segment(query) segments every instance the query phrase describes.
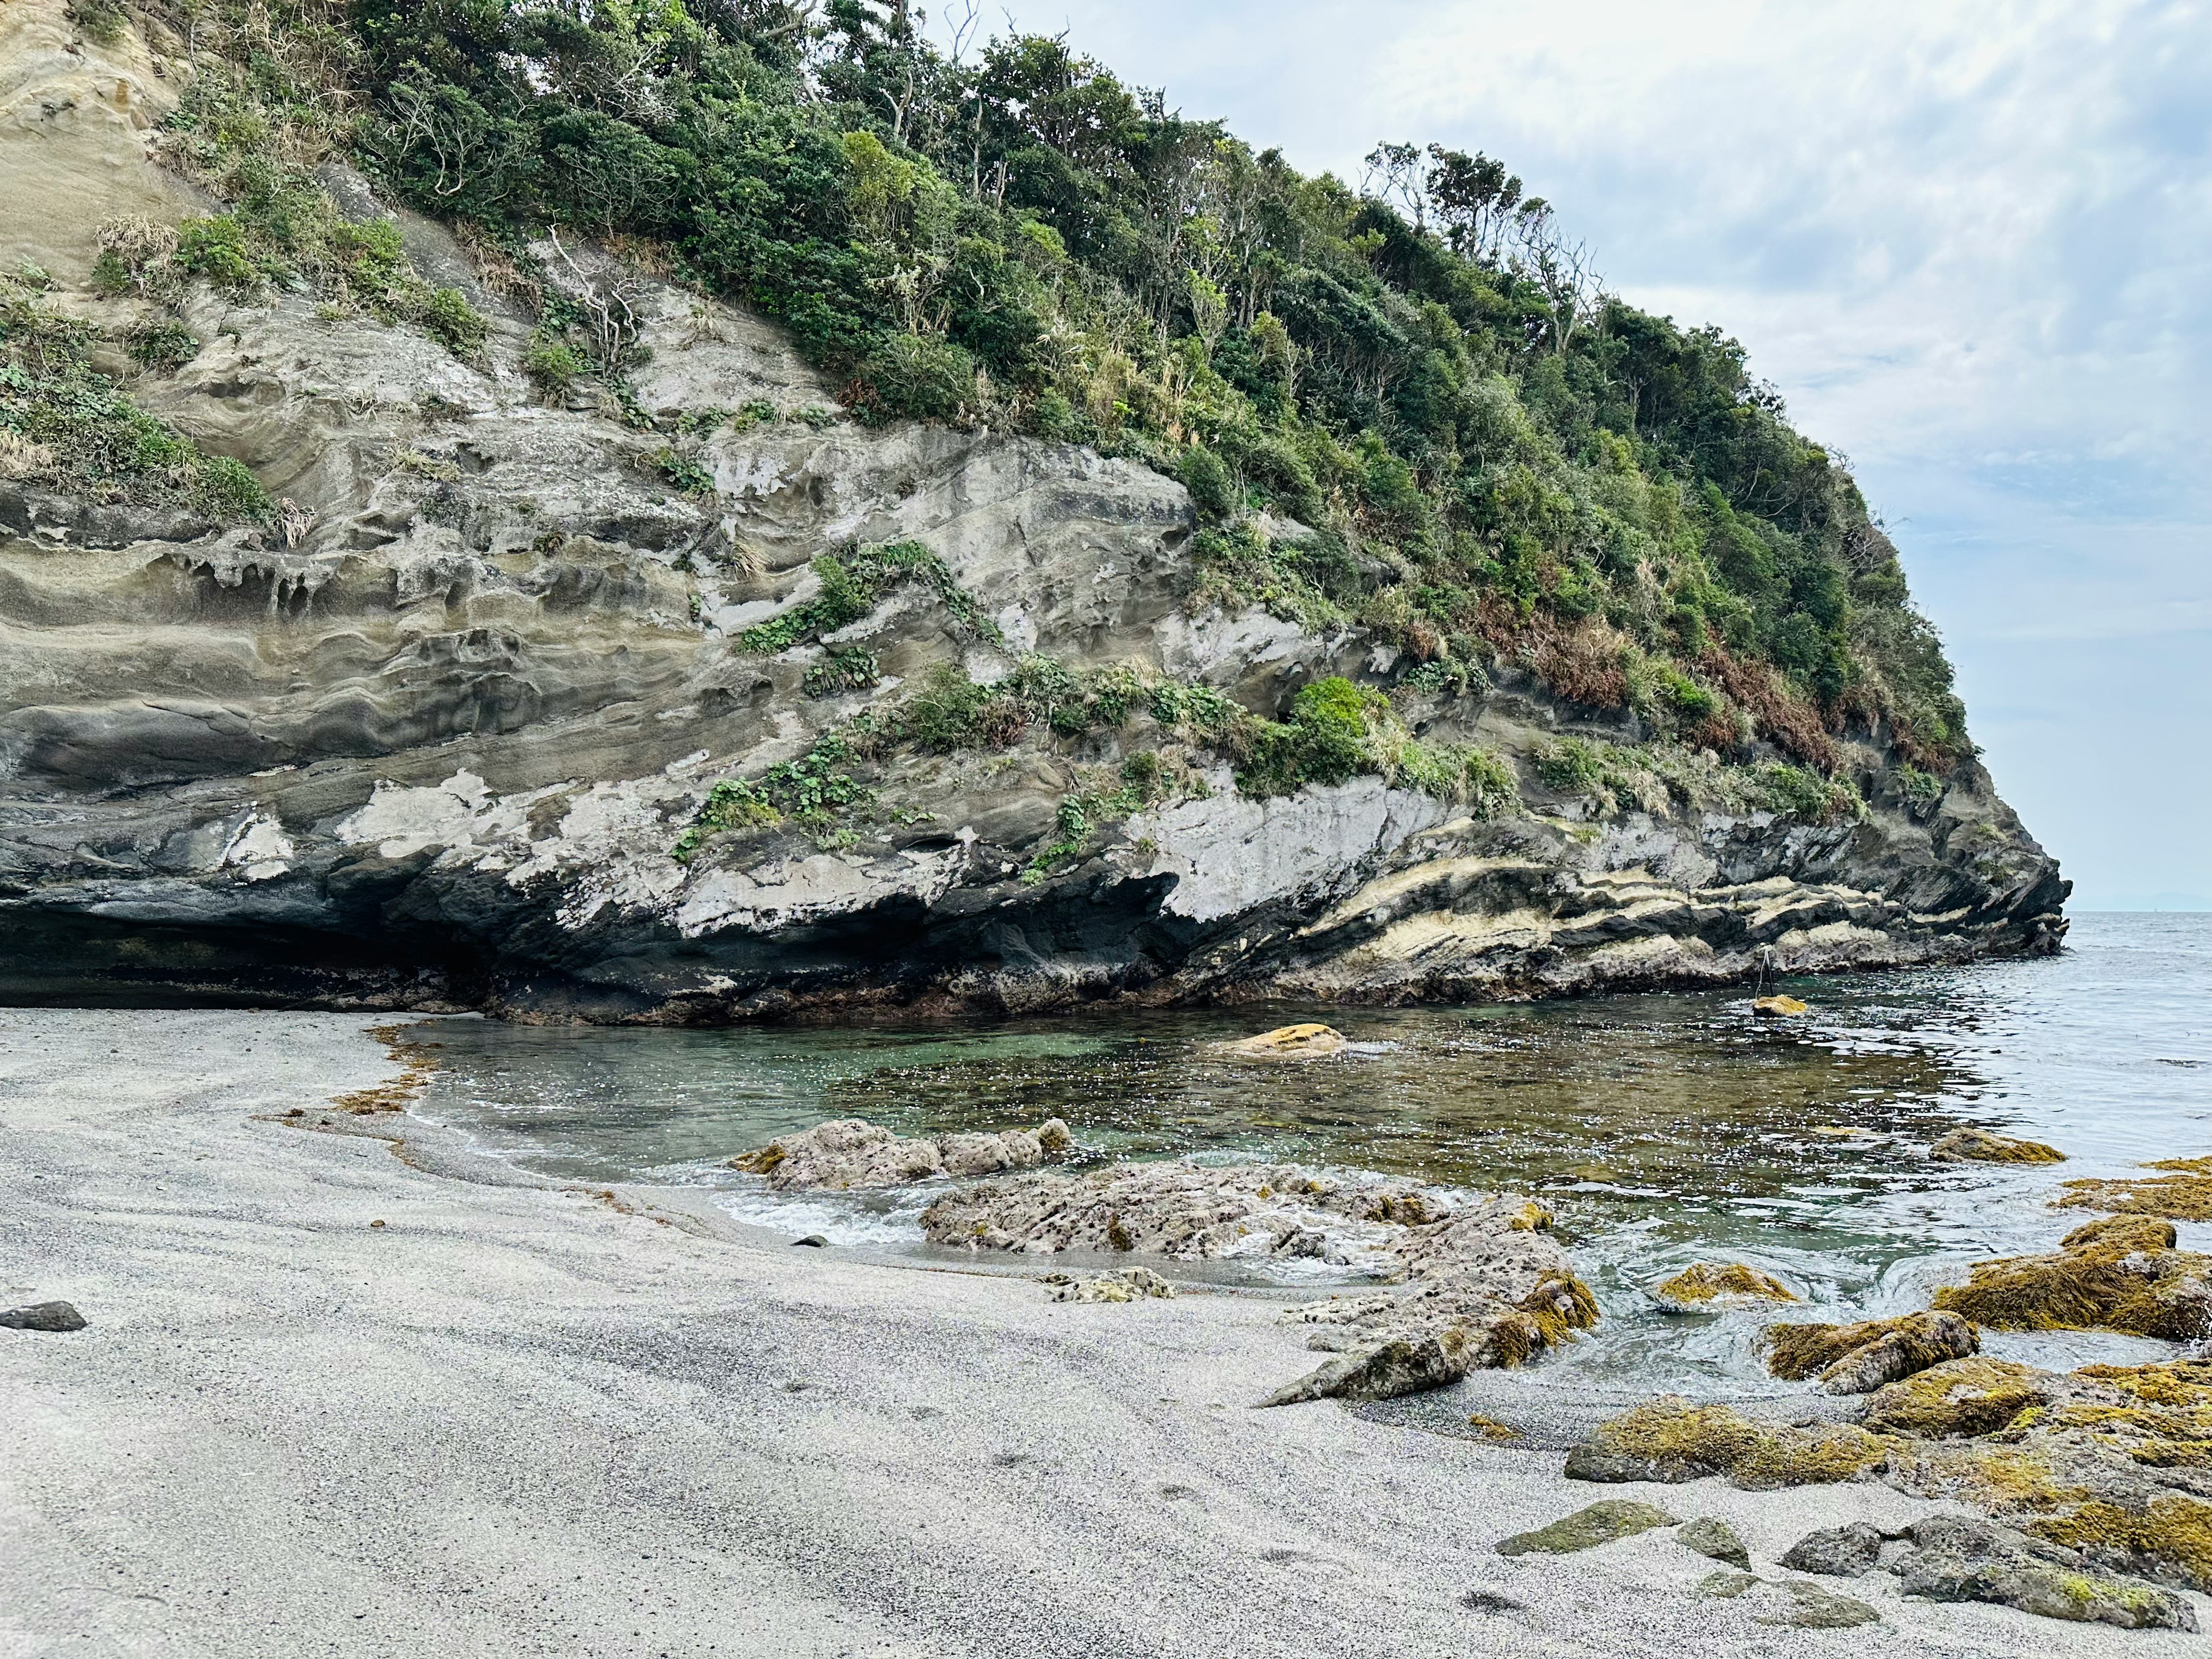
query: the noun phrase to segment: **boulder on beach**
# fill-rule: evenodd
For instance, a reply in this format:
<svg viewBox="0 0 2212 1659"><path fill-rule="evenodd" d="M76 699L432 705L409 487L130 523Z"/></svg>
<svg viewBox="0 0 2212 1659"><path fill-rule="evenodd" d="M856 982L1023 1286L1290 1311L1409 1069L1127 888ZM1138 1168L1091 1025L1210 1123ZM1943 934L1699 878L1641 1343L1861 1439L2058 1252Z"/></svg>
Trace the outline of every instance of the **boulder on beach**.
<svg viewBox="0 0 2212 1659"><path fill-rule="evenodd" d="M1650 1287L1649 1294L1668 1311L1689 1313L1717 1312L1763 1304L1798 1302L1799 1297L1779 1279L1741 1262L1721 1264L1698 1263Z"/></svg>
<svg viewBox="0 0 2212 1659"><path fill-rule="evenodd" d="M0 1311L0 1328L50 1333L68 1333L86 1329L89 1322L69 1302L57 1300Z"/></svg>
<svg viewBox="0 0 2212 1659"><path fill-rule="evenodd" d="M1125 1304L1150 1298L1171 1299L1176 1294L1171 1283L1153 1270L1139 1265L1123 1269L1091 1276L1051 1274L1042 1280L1051 1301L1091 1304Z"/></svg>
<svg viewBox="0 0 2212 1659"><path fill-rule="evenodd" d="M1731 1526L1717 1517L1705 1516L1692 1520L1680 1527L1675 1534L1677 1542L1699 1554L1747 1571L1751 1565L1747 1547Z"/></svg>
<svg viewBox="0 0 2212 1659"><path fill-rule="evenodd" d="M787 1136L727 1160L730 1167L766 1177L771 1186L784 1190L854 1190L905 1185L939 1176L968 1177L1035 1167L1070 1155L1074 1139L1063 1121L1053 1117L1034 1130L1011 1130L992 1133L956 1133L933 1139L900 1137L888 1128L858 1119L833 1120Z"/></svg>
<svg viewBox="0 0 2212 1659"><path fill-rule="evenodd" d="M2125 1628L2197 1630L2194 1611L2185 1598L2137 1579L2100 1572L2085 1553L1987 1520L1941 1514L1917 1522L1907 1532L1913 1547L1897 1565L1899 1588L1905 1594L1943 1601L1982 1601L2061 1620L2101 1623Z"/></svg>
<svg viewBox="0 0 2212 1659"><path fill-rule="evenodd" d="M1815 1377L1826 1393L1866 1394L1927 1367L1978 1352L1979 1337L1972 1323L1956 1314L1923 1312L1905 1316L1843 1325L1820 1323L1776 1323L1761 1333L1760 1345L1771 1375L1796 1382Z"/></svg>
<svg viewBox="0 0 2212 1659"><path fill-rule="evenodd" d="M2005 1136L1977 1127L1962 1127L1947 1133L1930 1146L1929 1155L1934 1161L2003 1164L2045 1164L2066 1161L2064 1153L2045 1143Z"/></svg>
<svg viewBox="0 0 2212 1659"><path fill-rule="evenodd" d="M1861 1577L1876 1565L1884 1540L1880 1531L1863 1522L1851 1522L1838 1527L1815 1530L1801 1538L1780 1557L1780 1565L1786 1569L1831 1577Z"/></svg>
<svg viewBox="0 0 2212 1659"><path fill-rule="evenodd" d="M1675 1522L1675 1517L1650 1504L1626 1500L1601 1500L1540 1528L1509 1536L1494 1546L1497 1554L1510 1557L1531 1553L1562 1554L1579 1552Z"/></svg>

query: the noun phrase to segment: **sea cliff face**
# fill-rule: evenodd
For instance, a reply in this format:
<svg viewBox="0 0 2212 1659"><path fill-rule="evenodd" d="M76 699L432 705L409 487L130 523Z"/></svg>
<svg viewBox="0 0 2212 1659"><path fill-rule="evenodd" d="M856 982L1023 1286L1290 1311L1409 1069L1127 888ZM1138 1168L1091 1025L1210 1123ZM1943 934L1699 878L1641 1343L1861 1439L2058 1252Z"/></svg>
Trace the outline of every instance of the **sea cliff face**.
<svg viewBox="0 0 2212 1659"><path fill-rule="evenodd" d="M631 1020L718 1020L850 1003L1028 1010L1099 998L1513 998L2051 951L2068 885L1972 760L1908 800L1877 733L1844 739L1864 812L1779 811L1752 786L1760 757L1651 746L1636 716L1568 703L1511 660L1480 685L1413 690L1390 653L1350 624L1324 631L1197 598L1185 489L1134 462L1045 441L908 422L859 424L772 326L596 251L542 250L580 300L620 289L636 321L633 400L549 397L522 372L531 332L437 225L398 218L415 268L464 292L493 326L466 362L422 332L280 293L240 303L201 289L181 305L200 351L175 368L136 368L118 345L94 343L92 362L172 428L248 467L278 505L261 519L62 489L18 465L0 479L0 991L9 999L216 998ZM148 159L145 137L170 94L141 46L70 45L58 5L11 8L0 175L0 261L41 268L38 306L122 341L149 307L94 292L94 225L122 213L173 222L208 204ZM1502 763L1514 794L1468 805L1382 771L1258 796L1174 712L1194 688L1278 719L1301 688L1332 675L1395 689L1391 717L1425 743L1476 745ZM1127 695L1114 720L1029 719L963 744L900 738L897 712L946 666L984 687L1044 660L1074 684L1110 672ZM824 554L889 544L927 555L921 577L870 591L858 621L744 636L823 599ZM332 167L325 182L350 214L386 216L356 177Z"/></svg>

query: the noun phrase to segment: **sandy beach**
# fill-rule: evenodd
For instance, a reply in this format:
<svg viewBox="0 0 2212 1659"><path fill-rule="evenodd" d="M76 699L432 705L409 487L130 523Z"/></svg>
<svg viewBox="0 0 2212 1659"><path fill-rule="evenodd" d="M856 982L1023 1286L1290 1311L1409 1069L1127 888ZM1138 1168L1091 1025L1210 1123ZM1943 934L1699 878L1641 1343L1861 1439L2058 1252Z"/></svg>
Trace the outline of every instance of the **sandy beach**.
<svg viewBox="0 0 2212 1659"><path fill-rule="evenodd" d="M1127 1304L1052 1304L1031 1276L866 1260L740 1228L678 1189L566 1188L520 1176L412 1117L323 1118L330 1098L397 1074L364 1017L221 1012L0 1011L0 1305L65 1297L92 1322L77 1334L0 1332L0 1655L799 1656L1624 1655L2154 1655L2203 1651L2202 1637L2068 1625L1998 1608L1905 1601L1886 1573L1826 1585L1877 1607L1883 1622L1838 1632L1762 1626L1750 1608L1692 1594L1715 1565L1661 1530L1568 1557L1498 1558L1496 1540L1607 1498L1733 1522L1763 1573L1806 1530L1855 1518L1894 1527L1937 1507L1873 1485L1748 1494L1720 1483L1595 1488L1563 1480L1557 1449L1498 1447L1377 1422L1329 1402L1262 1412L1251 1403L1311 1361L1266 1295L1205 1292Z"/></svg>

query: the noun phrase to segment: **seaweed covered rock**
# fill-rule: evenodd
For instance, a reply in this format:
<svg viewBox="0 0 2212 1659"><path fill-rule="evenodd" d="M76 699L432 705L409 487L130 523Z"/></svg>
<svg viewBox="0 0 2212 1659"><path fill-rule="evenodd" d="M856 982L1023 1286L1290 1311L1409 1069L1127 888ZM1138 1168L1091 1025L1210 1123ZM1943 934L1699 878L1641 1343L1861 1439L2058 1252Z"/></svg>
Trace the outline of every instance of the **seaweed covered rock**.
<svg viewBox="0 0 2212 1659"><path fill-rule="evenodd" d="M890 1129L857 1119L832 1120L728 1159L729 1167L765 1176L775 1188L847 1190L901 1186L939 1176L966 1177L1034 1167L1071 1153L1073 1139L1065 1123L1054 1117L1033 1131L1011 1130L993 1133L955 1133L935 1139L900 1137Z"/></svg>
<svg viewBox="0 0 2212 1659"><path fill-rule="evenodd" d="M1986 1327L2021 1329L2106 1328L2177 1341L2194 1341L2212 1334L2212 1257L2177 1249L2173 1226L2148 1218L2117 1217L2085 1224L2065 1236L2057 1252L1972 1263L1968 1285L1938 1288L1932 1298L1936 1309L1954 1312Z"/></svg>
<svg viewBox="0 0 2212 1659"><path fill-rule="evenodd" d="M2051 1393L2039 1382L2049 1375L2014 1362L1975 1357L1948 1360L1881 1389L1872 1398L1862 1425L1875 1432L1911 1435L1930 1439L1977 1437L2007 1428L2025 1411L2045 1405Z"/></svg>
<svg viewBox="0 0 2212 1659"><path fill-rule="evenodd" d="M1652 1286L1648 1293L1668 1310L1688 1313L1716 1312L1764 1304L1798 1302L1799 1297L1778 1279L1741 1263L1713 1264L1698 1263Z"/></svg>
<svg viewBox="0 0 2212 1659"><path fill-rule="evenodd" d="M2117 1179L2081 1179L2064 1182L2055 1206L2196 1222L2212 1220L2212 1157L2159 1161L2142 1167L2167 1173L2150 1177Z"/></svg>
<svg viewBox="0 0 2212 1659"><path fill-rule="evenodd" d="M1944 1135L1931 1146L1929 1155L1932 1160L1942 1162L2040 1164L2065 1161L2065 1154L2047 1144L1998 1134L1978 1127L1961 1127Z"/></svg>
<svg viewBox="0 0 2212 1659"><path fill-rule="evenodd" d="M1779 1323L1769 1326L1761 1334L1761 1345L1771 1375L1791 1382L1816 1377L1826 1392L1840 1395L1867 1393L1929 1366L1978 1352L1978 1337L1972 1325L1955 1314L1924 1312L1897 1318L1841 1325L1818 1323Z"/></svg>
<svg viewBox="0 0 2212 1659"><path fill-rule="evenodd" d="M1609 1482L1641 1481L1678 1483L1723 1474L1742 1489L1759 1490L1869 1478L1886 1468L1893 1443L1850 1424L1826 1424L1803 1427L1754 1420L1724 1405L1698 1407L1677 1396L1665 1396L1601 1424L1582 1443L1571 1449L1565 1468L1567 1478Z"/></svg>
<svg viewBox="0 0 2212 1659"><path fill-rule="evenodd" d="M1987 1602L2061 1620L2103 1623L2126 1628L2158 1628L2191 1632L2197 1628L2194 1611L2185 1599L2153 1585L2097 1572L2084 1553L1987 1521L1947 1515L1922 1519L1908 1530L1913 1547L1897 1565L1899 1587L1906 1594L1938 1601Z"/></svg>
<svg viewBox="0 0 2212 1659"><path fill-rule="evenodd" d="M1675 1518L1652 1505L1627 1500L1602 1500L1540 1528L1508 1537L1495 1545L1497 1553L1510 1557L1530 1553L1573 1553L1674 1523Z"/></svg>

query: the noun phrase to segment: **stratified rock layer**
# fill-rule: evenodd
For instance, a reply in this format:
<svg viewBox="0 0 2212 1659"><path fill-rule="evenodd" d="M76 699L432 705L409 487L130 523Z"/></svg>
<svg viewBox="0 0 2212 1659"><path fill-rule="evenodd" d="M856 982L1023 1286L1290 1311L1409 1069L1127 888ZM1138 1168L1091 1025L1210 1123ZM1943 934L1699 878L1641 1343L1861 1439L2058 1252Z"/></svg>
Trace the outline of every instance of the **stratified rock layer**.
<svg viewBox="0 0 2212 1659"><path fill-rule="evenodd" d="M765 406L773 418L714 427L672 475L665 434L581 395L548 404L520 371L529 325L478 285L450 235L399 213L409 254L492 316L481 357L465 364L418 331L323 313L307 295L237 304L197 289L182 319L204 348L173 374L105 360L141 403L289 501L278 527L249 529L0 483L0 998L221 1000L665 1021L728 1020L851 1002L1042 1009L1093 998L1228 999L1299 994L1385 1002L1729 982L1753 975L1943 962L2057 947L2067 884L1970 760L1931 801L1899 796L1891 757L1868 740L1844 744L1875 805L1865 820L1823 825L1734 806L1694 784L1607 808L1544 783L1527 757L1563 732L1635 743L1638 720L1564 703L1509 661L1487 695L1419 694L1404 707L1427 738L1479 742L1516 769L1527 809L1485 821L1372 775L1263 801L1240 796L1226 764L1199 755L1206 787L1145 809L1023 880L1058 836L1060 804L1170 739L1147 717L1079 738L1033 729L1001 752L893 754L871 780L880 811L825 830L787 824L713 836L684 860L675 848L718 781L758 775L948 664L991 679L1026 653L1213 686L1269 716L1318 675L1393 673L1391 657L1355 626L1317 635L1267 613L1191 606L1193 509L1182 486L1133 462L1033 439L838 418L836 392L761 320L638 274L635 410L650 418ZM125 212L169 223L206 205L146 160L147 134L176 95L139 53L84 39L50 8L16 7L5 25L33 35L4 93L9 165L0 175L0 260L33 259L56 279L52 302L122 336L143 307L91 291L95 226ZM872 691L808 686L822 644L763 655L736 648L742 630L817 596L817 555L897 538L924 542L990 628L960 625L931 591L902 588L829 641L871 653L883 678ZM382 212L360 180L328 169L347 212ZM586 251L574 270L603 281L608 263Z"/></svg>

